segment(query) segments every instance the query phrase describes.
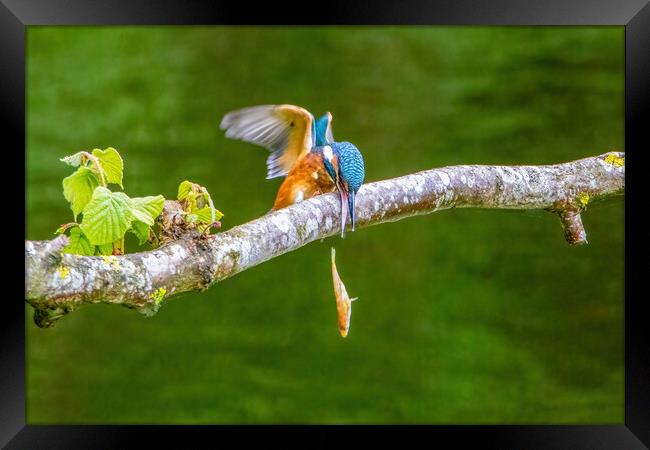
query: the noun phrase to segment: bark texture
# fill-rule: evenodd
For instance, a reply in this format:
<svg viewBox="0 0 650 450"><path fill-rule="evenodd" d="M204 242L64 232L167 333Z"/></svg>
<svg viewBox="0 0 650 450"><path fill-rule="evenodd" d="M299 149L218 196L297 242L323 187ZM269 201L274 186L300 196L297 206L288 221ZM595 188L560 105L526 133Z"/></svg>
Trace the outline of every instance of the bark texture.
<svg viewBox="0 0 650 450"><path fill-rule="evenodd" d="M192 231L172 230L165 234L167 244L152 251L109 257L62 254L61 249L66 245L67 237L61 236L51 241L25 241L25 300L35 308L35 322L42 327L52 326L58 318L87 303L114 303L133 308L147 315L153 314L169 297L181 292L204 289L217 282L318 239L336 235L340 229L340 205L337 194L324 194L214 235L204 236ZM625 176L625 153L613 152L562 164L541 166L508 166L462 165L424 171L392 179L364 184L357 195L357 227L360 228L451 208L545 209L559 215L568 244L583 244L587 242L581 216L588 204L606 197L624 194ZM164 224L174 223L174 202L167 202L160 220Z"/></svg>

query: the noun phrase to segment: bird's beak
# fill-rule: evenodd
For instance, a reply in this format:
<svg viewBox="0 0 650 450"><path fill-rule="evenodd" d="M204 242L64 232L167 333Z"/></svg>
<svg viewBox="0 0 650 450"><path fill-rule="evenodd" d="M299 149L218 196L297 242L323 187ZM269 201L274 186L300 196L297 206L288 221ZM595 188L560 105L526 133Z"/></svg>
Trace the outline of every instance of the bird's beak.
<svg viewBox="0 0 650 450"><path fill-rule="evenodd" d="M352 226L352 230L354 233L355 227L355 195L356 195L354 191L350 191L348 194L348 204L351 221Z"/></svg>
<svg viewBox="0 0 650 450"><path fill-rule="evenodd" d="M347 221L347 214L349 206L349 197L346 188L337 182L336 185L340 195L341 207L341 237L344 238L345 236L345 229Z"/></svg>

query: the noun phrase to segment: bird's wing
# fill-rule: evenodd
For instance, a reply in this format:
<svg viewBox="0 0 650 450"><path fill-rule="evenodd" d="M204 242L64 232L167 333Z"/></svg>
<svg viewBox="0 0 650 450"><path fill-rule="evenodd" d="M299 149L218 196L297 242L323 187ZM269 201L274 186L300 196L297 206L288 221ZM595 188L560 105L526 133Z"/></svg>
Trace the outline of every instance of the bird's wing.
<svg viewBox="0 0 650 450"><path fill-rule="evenodd" d="M267 159L267 179L286 175L294 163L300 158L309 152L314 144L312 131L313 117L311 113L303 108L297 106L285 104L286 105L267 105L250 107L230 112L223 117L220 128L226 131L226 137L245 141L263 146L272 152Z"/></svg>

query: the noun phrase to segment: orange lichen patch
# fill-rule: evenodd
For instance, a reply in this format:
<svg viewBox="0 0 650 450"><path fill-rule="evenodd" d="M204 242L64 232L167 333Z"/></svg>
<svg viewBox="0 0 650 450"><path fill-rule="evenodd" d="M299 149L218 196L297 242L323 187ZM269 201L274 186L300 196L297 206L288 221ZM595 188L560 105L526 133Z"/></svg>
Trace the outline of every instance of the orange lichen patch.
<svg viewBox="0 0 650 450"><path fill-rule="evenodd" d="M69 268L62 265L57 268L57 269L59 276L62 279L66 278L69 274L70 272Z"/></svg>
<svg viewBox="0 0 650 450"><path fill-rule="evenodd" d="M621 167L625 165L625 159L626 158L617 156L616 154L610 153L604 159L605 162L611 165L613 165L617 167Z"/></svg>
<svg viewBox="0 0 650 450"><path fill-rule="evenodd" d="M102 256L102 260L108 265L112 267L114 271L118 271L120 270L120 266L119 261L115 256L111 255L107 256Z"/></svg>
<svg viewBox="0 0 650 450"><path fill-rule="evenodd" d="M159 304L163 299L167 291L164 287L160 287L149 296L155 301L156 304Z"/></svg>
<svg viewBox="0 0 650 450"><path fill-rule="evenodd" d="M589 194L583 192L578 195L577 200L582 209L586 209L587 206L589 202L590 198Z"/></svg>
<svg viewBox="0 0 650 450"><path fill-rule="evenodd" d="M331 248L332 268L332 273L334 289L337 306L339 331L342 337L346 337L347 336L350 324L351 312L351 303L358 298L355 298L350 299L344 284L343 283L338 274L335 261L335 249Z"/></svg>

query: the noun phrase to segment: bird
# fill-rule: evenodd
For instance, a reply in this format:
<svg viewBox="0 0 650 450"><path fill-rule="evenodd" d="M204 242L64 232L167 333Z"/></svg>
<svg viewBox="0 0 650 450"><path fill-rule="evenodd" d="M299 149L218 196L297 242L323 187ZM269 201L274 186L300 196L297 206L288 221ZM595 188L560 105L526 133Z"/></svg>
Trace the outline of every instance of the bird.
<svg viewBox="0 0 650 450"><path fill-rule="evenodd" d="M341 237L345 238L348 211L353 232L356 224L355 203L356 195L364 181L365 171L363 156L357 147L349 142L335 142L332 130L332 114L327 112L317 119L307 110L298 106L288 104L264 105L242 108L225 114L220 125L227 138L237 139L262 146L271 152L267 159L267 179L286 177L279 188L271 212L324 193L338 191L341 204Z"/></svg>

